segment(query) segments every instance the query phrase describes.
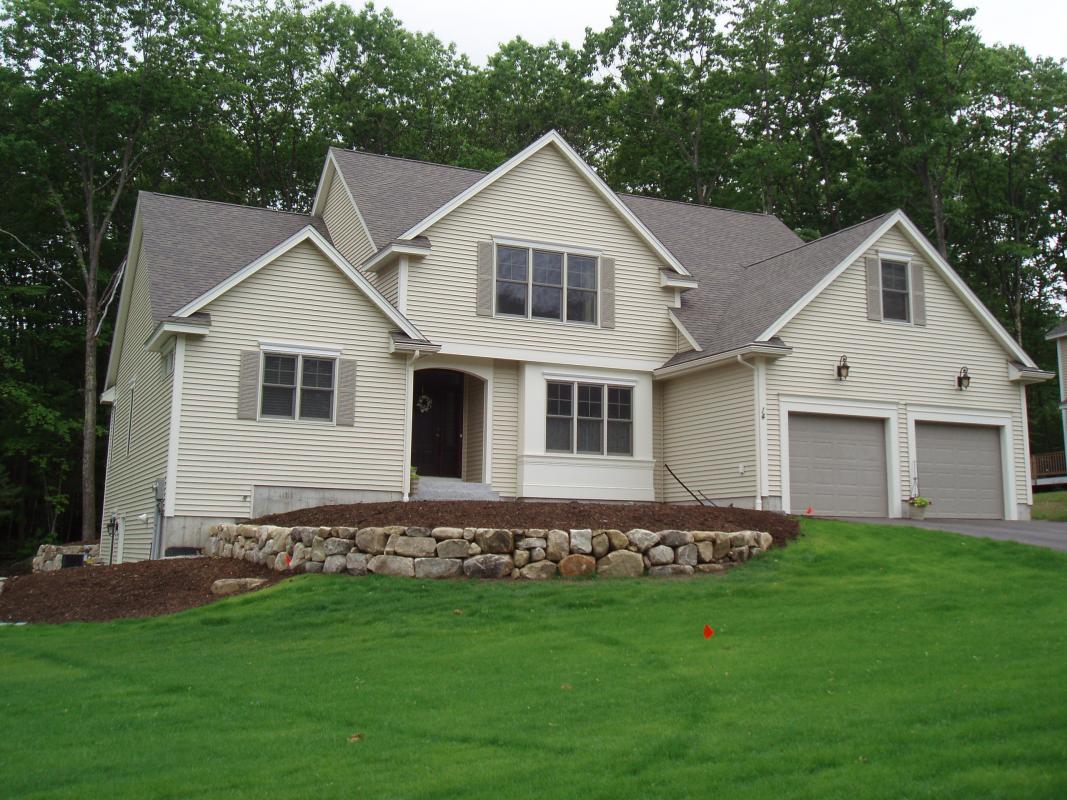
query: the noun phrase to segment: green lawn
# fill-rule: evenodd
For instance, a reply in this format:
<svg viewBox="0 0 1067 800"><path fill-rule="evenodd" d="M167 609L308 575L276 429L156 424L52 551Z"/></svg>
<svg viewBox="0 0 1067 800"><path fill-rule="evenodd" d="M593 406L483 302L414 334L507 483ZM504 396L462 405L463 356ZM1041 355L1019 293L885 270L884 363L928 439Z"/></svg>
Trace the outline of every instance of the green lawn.
<svg viewBox="0 0 1067 800"><path fill-rule="evenodd" d="M153 620L0 629L0 795L23 798L271 797L570 798L1062 798L1067 796L1067 554L917 529L808 520L801 541L721 578L531 583L428 582L373 577L303 576L264 592ZM709 641L701 635L705 623L717 631Z"/></svg>
<svg viewBox="0 0 1067 800"><path fill-rule="evenodd" d="M1067 521L1067 491L1050 491L1048 492L1035 492L1033 496L1034 501L1032 515L1034 519L1057 521Z"/></svg>

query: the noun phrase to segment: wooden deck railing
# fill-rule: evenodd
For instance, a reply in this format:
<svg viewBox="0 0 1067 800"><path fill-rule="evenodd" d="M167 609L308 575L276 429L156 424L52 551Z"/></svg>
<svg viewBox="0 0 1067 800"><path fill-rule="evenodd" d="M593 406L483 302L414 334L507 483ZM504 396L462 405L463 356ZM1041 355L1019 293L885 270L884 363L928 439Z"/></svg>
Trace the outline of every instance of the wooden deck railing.
<svg viewBox="0 0 1067 800"><path fill-rule="evenodd" d="M1046 477L1067 475L1067 459L1063 451L1031 455L1031 472L1034 479Z"/></svg>

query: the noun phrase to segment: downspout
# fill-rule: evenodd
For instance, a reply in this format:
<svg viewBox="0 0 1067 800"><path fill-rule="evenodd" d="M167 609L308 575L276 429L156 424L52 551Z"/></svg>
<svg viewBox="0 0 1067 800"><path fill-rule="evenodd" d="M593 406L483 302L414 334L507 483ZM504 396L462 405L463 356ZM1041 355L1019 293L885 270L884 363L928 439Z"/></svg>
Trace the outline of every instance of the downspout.
<svg viewBox="0 0 1067 800"><path fill-rule="evenodd" d="M753 372L754 415L755 425L755 456L754 469L756 486L754 508L761 511L763 507L762 498L762 489L763 485L762 472L762 460L761 443L763 439L762 432L763 425L761 403L760 405L759 369L758 365L746 361L741 353L735 357L738 363L750 368Z"/></svg>

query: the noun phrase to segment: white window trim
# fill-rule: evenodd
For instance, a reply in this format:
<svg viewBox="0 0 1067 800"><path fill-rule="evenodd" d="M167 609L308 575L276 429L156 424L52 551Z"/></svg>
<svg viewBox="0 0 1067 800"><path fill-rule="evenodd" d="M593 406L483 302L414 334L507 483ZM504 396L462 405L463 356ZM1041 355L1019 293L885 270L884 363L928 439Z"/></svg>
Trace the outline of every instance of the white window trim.
<svg viewBox="0 0 1067 800"><path fill-rule="evenodd" d="M296 352L287 352L279 350L265 349L261 347L259 377L257 387L257 421L275 423L336 427L337 405L337 388L339 368L339 357L328 352L309 350L303 350ZM293 356L297 358L296 373L296 383L294 387L294 413L293 417L269 416L263 414L263 395L265 368L265 358L269 355ZM306 356L318 359L333 360L331 408L331 419L304 419L300 417L301 396L303 376L303 358Z"/></svg>
<svg viewBox="0 0 1067 800"><path fill-rule="evenodd" d="M594 378L574 376L565 376L545 372L544 376L546 395L546 402L543 412L546 423L545 436L542 443L542 454L547 457L607 459L630 461L635 458L636 441L636 428L635 411L637 382L628 380L606 380L602 378ZM602 440L602 451L598 453L577 452L577 434L578 422L581 418L578 413L578 387L582 385L601 387L602 393L602 415L601 420ZM556 415L550 416L547 412L547 387L549 383L564 383L572 385L571 444L571 451L549 450L547 446L547 420L551 418L561 419L565 417ZM630 454L607 453L608 407L608 392L610 388L627 389L630 393Z"/></svg>
<svg viewBox="0 0 1067 800"><path fill-rule="evenodd" d="M501 319L524 320L528 322L569 325L591 328L601 328L601 309L602 291L600 275L601 250L569 245L544 243L503 237L494 237L492 266L493 274L493 317ZM525 315L502 313L497 310L498 249L502 246L528 250L526 283L527 291ZM558 253L563 256L561 295L561 315L560 319L532 315L533 290L533 254L535 250ZM567 319L568 255L592 258L596 261L594 272L596 281L595 322Z"/></svg>
<svg viewBox="0 0 1067 800"><path fill-rule="evenodd" d="M315 357L338 358L343 354L343 348L339 345L320 345L297 342L264 340L258 341L260 351L268 351L274 354L291 355L307 355Z"/></svg>

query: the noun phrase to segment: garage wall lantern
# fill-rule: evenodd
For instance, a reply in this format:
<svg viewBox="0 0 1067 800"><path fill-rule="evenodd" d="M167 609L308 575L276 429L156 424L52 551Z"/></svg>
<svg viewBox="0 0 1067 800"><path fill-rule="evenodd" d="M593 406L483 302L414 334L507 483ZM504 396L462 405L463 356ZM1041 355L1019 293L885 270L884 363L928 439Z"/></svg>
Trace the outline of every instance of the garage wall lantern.
<svg viewBox="0 0 1067 800"><path fill-rule="evenodd" d="M842 355L836 367L836 375L838 380L843 381L847 379L849 374L850 368L845 355Z"/></svg>
<svg viewBox="0 0 1067 800"><path fill-rule="evenodd" d="M957 387L960 391L966 390L970 386L971 378L967 367L962 367L956 379Z"/></svg>

